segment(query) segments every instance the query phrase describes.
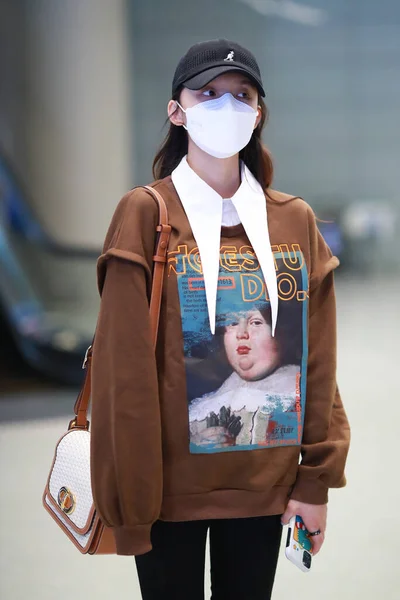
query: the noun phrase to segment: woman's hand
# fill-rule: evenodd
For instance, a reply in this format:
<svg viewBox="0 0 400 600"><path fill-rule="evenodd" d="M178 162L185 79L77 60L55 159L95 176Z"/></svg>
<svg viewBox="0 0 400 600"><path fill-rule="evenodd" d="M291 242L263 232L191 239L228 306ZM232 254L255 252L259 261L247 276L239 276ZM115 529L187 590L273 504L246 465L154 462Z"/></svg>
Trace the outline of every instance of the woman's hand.
<svg viewBox="0 0 400 600"><path fill-rule="evenodd" d="M316 505L304 503L294 500L290 500L285 512L282 516L281 520L284 525L288 524L290 518L296 515L301 516L308 531L311 532L321 530L321 534L309 538L313 545L313 555L317 554L321 548L325 538L326 525L327 519L327 504L321 505Z"/></svg>

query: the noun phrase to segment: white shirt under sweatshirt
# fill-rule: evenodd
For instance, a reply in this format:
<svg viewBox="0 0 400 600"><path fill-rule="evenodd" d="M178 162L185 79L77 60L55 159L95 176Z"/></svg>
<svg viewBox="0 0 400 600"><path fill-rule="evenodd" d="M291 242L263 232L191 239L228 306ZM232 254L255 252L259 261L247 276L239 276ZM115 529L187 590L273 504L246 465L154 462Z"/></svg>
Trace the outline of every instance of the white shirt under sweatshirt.
<svg viewBox="0 0 400 600"><path fill-rule="evenodd" d="M223 199L222 223L220 224L223 226L233 226L237 225L241 223L240 218L234 205L231 199Z"/></svg>

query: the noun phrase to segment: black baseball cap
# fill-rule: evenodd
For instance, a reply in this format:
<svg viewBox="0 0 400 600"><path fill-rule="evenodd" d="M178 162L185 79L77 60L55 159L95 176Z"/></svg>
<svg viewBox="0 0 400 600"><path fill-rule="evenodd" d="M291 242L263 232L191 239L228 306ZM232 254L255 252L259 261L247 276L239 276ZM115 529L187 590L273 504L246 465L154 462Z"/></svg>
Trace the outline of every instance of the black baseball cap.
<svg viewBox="0 0 400 600"><path fill-rule="evenodd" d="M244 72L256 86L263 98L265 95L259 67L255 58L251 52L237 43L222 39L199 42L193 45L180 60L175 72L172 85L172 94L174 94L181 85L193 90L201 89L221 74L232 71Z"/></svg>

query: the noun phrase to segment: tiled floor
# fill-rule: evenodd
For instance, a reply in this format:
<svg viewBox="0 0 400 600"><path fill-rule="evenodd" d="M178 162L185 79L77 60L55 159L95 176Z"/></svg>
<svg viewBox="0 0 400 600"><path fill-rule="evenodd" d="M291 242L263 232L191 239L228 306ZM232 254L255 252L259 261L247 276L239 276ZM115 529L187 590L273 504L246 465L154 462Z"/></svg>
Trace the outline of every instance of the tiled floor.
<svg viewBox="0 0 400 600"><path fill-rule="evenodd" d="M389 281L342 281L338 282L339 332L339 379L341 391L352 427L352 445L347 467L348 487L331 492L327 538L324 549L315 560L312 573L303 574L287 561L282 550L273 598L277 600L318 600L399 599L397 547L400 494L399 471L399 440L400 406L398 352L395 343L400 334L400 285ZM41 506L41 498L56 441L66 428L74 400L73 392L37 386L28 392L24 383L24 392L18 392L15 385L1 398L0 453L0 596L2 600L54 600L62 596L79 600L127 598L140 600L133 557L83 557L61 533Z"/></svg>

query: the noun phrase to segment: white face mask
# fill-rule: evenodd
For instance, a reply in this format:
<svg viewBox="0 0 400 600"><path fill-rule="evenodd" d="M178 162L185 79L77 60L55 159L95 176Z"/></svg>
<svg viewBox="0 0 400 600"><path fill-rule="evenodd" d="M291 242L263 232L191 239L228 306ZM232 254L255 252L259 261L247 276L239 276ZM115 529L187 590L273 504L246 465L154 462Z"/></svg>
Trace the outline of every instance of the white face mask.
<svg viewBox="0 0 400 600"><path fill-rule="evenodd" d="M194 143L205 152L217 158L227 158L236 154L246 146L251 138L258 113L248 105L234 98L229 92L219 98L199 103L194 106L184 110L178 102L179 107L186 113L187 123L185 127Z"/></svg>

